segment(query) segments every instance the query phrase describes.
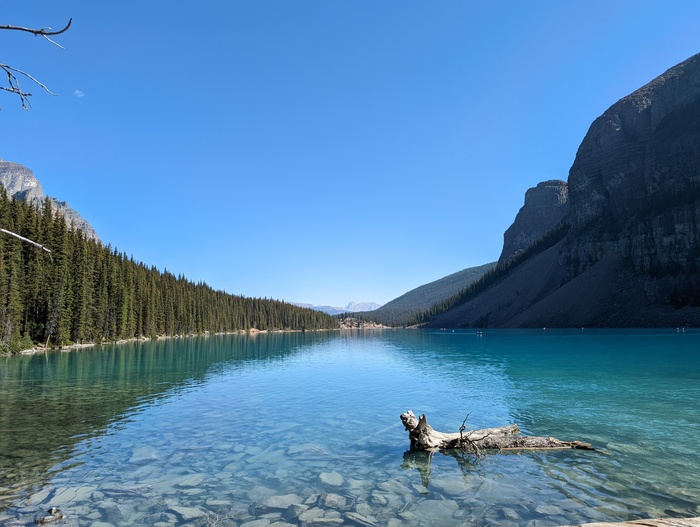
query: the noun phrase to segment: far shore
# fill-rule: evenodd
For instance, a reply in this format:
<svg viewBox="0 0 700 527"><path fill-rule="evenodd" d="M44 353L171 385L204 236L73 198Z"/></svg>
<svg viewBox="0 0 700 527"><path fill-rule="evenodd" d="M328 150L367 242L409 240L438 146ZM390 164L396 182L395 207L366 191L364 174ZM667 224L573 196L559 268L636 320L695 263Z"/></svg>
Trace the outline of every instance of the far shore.
<svg viewBox="0 0 700 527"><path fill-rule="evenodd" d="M212 335L224 335L247 334L252 335L270 333L288 333L308 331L310 332L333 331L338 331L338 329L296 330L259 330L255 328L251 328L247 330L239 330L227 332L217 332L213 333L206 331L200 334L170 335L160 335L156 337L136 337L127 339L111 340L106 340L100 343L95 342L87 343L78 343L60 346L49 346L48 350L45 346L40 345L13 353L5 352L0 354L0 356L12 356L31 355L49 352L65 352L108 345L119 345L137 342L144 342L156 340L163 340L202 337L208 337Z"/></svg>
<svg viewBox="0 0 700 527"><path fill-rule="evenodd" d="M299 330L300 329L272 330L260 330L255 328L251 328L247 330L239 330L227 332L217 332L213 333L206 331L200 334L170 335L160 335L156 337L136 337L127 339L111 340L106 340L100 343L95 342L85 343L77 343L60 346L49 346L48 350L44 345L39 345L14 353L6 352L0 353L0 357L5 357L29 355L51 352L65 352L108 345L118 345L144 341L175 339L201 337L207 337L213 335L224 335L247 334L251 335L273 333L317 332L330 331L353 330L386 330L395 328L372 322L358 320L353 318L349 318L340 321L340 327L333 329Z"/></svg>

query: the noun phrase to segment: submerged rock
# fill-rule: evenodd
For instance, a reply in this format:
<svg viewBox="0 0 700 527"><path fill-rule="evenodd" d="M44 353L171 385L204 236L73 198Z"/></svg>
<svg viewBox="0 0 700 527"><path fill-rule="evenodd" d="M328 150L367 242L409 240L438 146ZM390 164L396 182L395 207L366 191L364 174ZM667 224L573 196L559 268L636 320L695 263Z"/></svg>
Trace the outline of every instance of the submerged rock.
<svg viewBox="0 0 700 527"><path fill-rule="evenodd" d="M306 505L300 504L294 504L290 505L283 515L284 518L290 521L296 521L302 513L308 510L310 508Z"/></svg>
<svg viewBox="0 0 700 527"><path fill-rule="evenodd" d="M285 495L277 495L265 497L263 498L252 507L252 512L256 515L260 515L275 511L285 511L295 505L299 506L302 504L302 500L297 494L287 494Z"/></svg>
<svg viewBox="0 0 700 527"><path fill-rule="evenodd" d="M67 517L56 507L52 507L47 511L47 515L41 516L36 519L35 523L40 525L49 524L65 519Z"/></svg>
<svg viewBox="0 0 700 527"><path fill-rule="evenodd" d="M377 527L378 525L376 519L371 519L358 513L354 512L348 512L344 515L347 519L363 527Z"/></svg>
<svg viewBox="0 0 700 527"><path fill-rule="evenodd" d="M347 506L347 499L344 497L337 494L329 493L322 493L319 497L318 505L327 509L337 509L344 510Z"/></svg>
<svg viewBox="0 0 700 527"><path fill-rule="evenodd" d="M194 487L198 487L205 481L205 476L201 474L196 474L187 477L175 484L177 487L186 488Z"/></svg>
<svg viewBox="0 0 700 527"><path fill-rule="evenodd" d="M344 479L342 475L337 472L333 471L331 472L324 472L319 475L321 482L327 485L334 486L340 486L344 483Z"/></svg>
<svg viewBox="0 0 700 527"><path fill-rule="evenodd" d="M135 464L144 464L149 463L158 459L158 453L156 449L150 446L141 446L143 447L138 447L133 450L131 458L129 460L130 463Z"/></svg>
<svg viewBox="0 0 700 527"><path fill-rule="evenodd" d="M184 521L188 521L206 516L206 512L200 508L194 507L189 507L173 506L169 509L174 512Z"/></svg>

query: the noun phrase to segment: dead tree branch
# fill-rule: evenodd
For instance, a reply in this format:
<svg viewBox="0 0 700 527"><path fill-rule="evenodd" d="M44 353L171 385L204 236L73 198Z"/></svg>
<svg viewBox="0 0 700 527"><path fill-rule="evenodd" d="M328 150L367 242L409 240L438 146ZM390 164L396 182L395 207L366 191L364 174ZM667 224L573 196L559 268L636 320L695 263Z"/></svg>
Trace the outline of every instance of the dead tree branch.
<svg viewBox="0 0 700 527"><path fill-rule="evenodd" d="M459 429L460 440L459 441L459 447L464 451L468 453L475 454L478 458L483 453L479 447L479 442L488 438L492 435L491 431L485 434L480 434L480 437L472 439L472 434L479 431L471 430L465 436L466 425L469 415L467 414ZM492 428L487 430L493 430Z"/></svg>
<svg viewBox="0 0 700 527"><path fill-rule="evenodd" d="M30 33L36 36L41 36L53 44L64 50L63 47L48 37L61 34L67 31L70 27L72 23L72 17L66 25L66 26L59 30L54 31L49 27L38 29L12 25L0 25L0 30L12 30L26 32Z"/></svg>
<svg viewBox="0 0 700 527"><path fill-rule="evenodd" d="M51 250L44 246L40 244L18 234L0 227L0 232L10 235L23 241L33 245L51 254Z"/></svg>
<svg viewBox="0 0 700 527"><path fill-rule="evenodd" d="M20 83L19 77L25 77L40 87L51 95L56 95L48 89L48 87L30 74L22 70L6 64L0 64L0 70L4 71L7 77L7 86L0 86L0 89L17 95L20 99L22 109L27 110L32 106L29 99L33 94L23 91ZM62 29L54 31L49 27L38 29L12 25L0 25L0 30L9 30L27 32L37 36L42 36L51 43L62 49L63 47L49 37L61 34L68 30L72 23L72 17Z"/></svg>

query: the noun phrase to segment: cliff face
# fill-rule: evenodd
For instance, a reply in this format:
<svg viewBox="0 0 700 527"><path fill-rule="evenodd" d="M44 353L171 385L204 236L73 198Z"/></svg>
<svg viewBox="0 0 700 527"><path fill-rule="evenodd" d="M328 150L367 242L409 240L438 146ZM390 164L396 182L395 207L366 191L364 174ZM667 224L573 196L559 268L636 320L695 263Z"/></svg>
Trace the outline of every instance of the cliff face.
<svg viewBox="0 0 700 527"><path fill-rule="evenodd" d="M24 166L16 163L7 162L0 159L0 186L4 187L10 197L15 196L19 199L35 204L42 205L46 197L40 183L36 178L31 170ZM59 201L55 198L50 198L53 209L63 215L68 226L81 229L87 238L99 241L97 234L90 224L64 201Z"/></svg>
<svg viewBox="0 0 700 527"><path fill-rule="evenodd" d="M550 327L606 326L611 327L700 326L700 53L672 68L645 86L617 102L593 122L579 148L568 178L569 213L563 218L567 226L556 244L537 251L522 261L500 266L487 287L431 320L433 326Z"/></svg>
<svg viewBox="0 0 700 527"><path fill-rule="evenodd" d="M673 298L679 293L694 296L700 289L698 274L700 267L700 76L700 53L669 70L645 86L619 101L593 122L579 149L569 175L571 232L560 257L572 277L577 275L609 254L618 254L634 272L647 277L645 286L649 301L668 299L672 303L684 303L683 298Z"/></svg>
<svg viewBox="0 0 700 527"><path fill-rule="evenodd" d="M527 249L530 245L560 222L563 217L569 212L568 187L566 182L559 180L550 180L539 183L536 187L527 190L523 207L519 211L513 223L504 233L504 243L499 262L503 262Z"/></svg>

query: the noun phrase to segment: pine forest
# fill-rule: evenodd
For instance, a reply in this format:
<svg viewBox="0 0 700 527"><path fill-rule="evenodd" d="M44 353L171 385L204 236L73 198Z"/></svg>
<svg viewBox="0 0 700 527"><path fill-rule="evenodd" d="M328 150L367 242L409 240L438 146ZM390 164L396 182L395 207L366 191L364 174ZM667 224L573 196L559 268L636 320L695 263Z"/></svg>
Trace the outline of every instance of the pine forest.
<svg viewBox="0 0 700 527"><path fill-rule="evenodd" d="M59 347L74 343L97 343L124 339L254 330L307 330L338 328L337 319L320 312L298 307L281 301L243 297L215 290L203 282L197 283L141 263L111 247L85 238L82 231L69 228L61 215L53 211L48 199L41 208L7 196L4 189L0 189L0 227L33 241L49 249L50 253L5 233L0 234L0 352L15 352L40 344Z"/></svg>

